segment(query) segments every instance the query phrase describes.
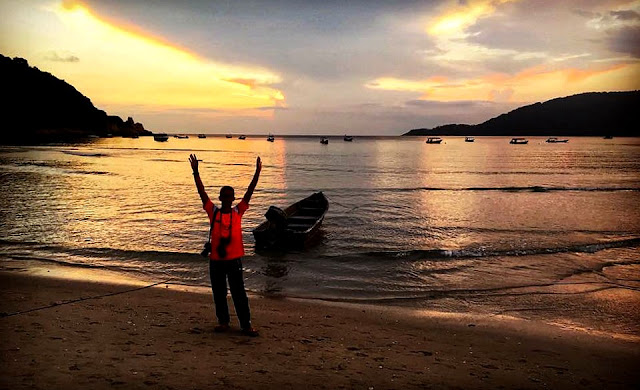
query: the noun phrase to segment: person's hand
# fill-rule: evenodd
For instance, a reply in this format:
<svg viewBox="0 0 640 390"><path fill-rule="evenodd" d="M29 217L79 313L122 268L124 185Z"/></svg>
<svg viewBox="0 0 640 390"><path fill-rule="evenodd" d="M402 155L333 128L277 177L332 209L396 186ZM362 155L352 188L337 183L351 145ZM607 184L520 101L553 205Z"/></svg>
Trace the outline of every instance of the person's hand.
<svg viewBox="0 0 640 390"><path fill-rule="evenodd" d="M194 174L197 173L198 173L198 160L195 154L191 154L189 158L190 163Z"/></svg>
<svg viewBox="0 0 640 390"><path fill-rule="evenodd" d="M262 167L261 157L257 157L256 162L256 172L260 172Z"/></svg>

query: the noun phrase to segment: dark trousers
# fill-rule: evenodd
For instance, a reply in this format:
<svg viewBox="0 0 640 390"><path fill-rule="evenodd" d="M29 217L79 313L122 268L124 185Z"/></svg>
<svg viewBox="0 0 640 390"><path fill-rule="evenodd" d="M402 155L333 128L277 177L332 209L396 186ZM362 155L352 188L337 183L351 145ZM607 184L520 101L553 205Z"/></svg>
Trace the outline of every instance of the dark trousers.
<svg viewBox="0 0 640 390"><path fill-rule="evenodd" d="M230 260L210 260L209 265L210 277L217 319L220 324L230 324L230 318L227 300L227 278L229 283L229 287L236 312L242 329L251 329L250 312L247 295L245 290L243 278L243 270L241 258Z"/></svg>

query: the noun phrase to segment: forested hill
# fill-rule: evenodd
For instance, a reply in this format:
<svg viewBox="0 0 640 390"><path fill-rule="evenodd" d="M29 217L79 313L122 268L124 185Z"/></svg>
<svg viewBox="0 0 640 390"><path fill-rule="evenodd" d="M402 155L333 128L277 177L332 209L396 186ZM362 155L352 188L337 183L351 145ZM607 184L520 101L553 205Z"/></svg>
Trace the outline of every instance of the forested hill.
<svg viewBox="0 0 640 390"><path fill-rule="evenodd" d="M21 58L10 58L0 55L0 80L3 98L0 143L32 143L66 141L91 135L104 136L110 134L114 136L131 136L148 135L152 133L145 130L142 124L135 123L131 117L124 121L119 116L110 116L95 107L90 100L64 81L35 67L30 67L27 61Z"/></svg>
<svg viewBox="0 0 640 390"><path fill-rule="evenodd" d="M557 135L568 136L640 136L640 117L636 111L640 108L640 91L629 91L627 92L595 92L579 94L524 106L476 125L452 124L440 126L430 129L424 128L412 130L402 135L450 135L463 136L467 135L480 136L484 135L509 136L553 136Z"/></svg>

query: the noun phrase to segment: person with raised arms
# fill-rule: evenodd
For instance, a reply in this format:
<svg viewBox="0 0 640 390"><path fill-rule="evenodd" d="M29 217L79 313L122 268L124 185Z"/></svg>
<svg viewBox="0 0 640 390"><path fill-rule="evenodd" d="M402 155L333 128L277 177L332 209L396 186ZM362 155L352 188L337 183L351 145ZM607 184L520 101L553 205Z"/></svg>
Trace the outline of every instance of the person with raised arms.
<svg viewBox="0 0 640 390"><path fill-rule="evenodd" d="M249 207L249 203L258 181L262 166L261 159L257 156L255 174L241 201L233 208L232 204L235 199L234 187L224 186L220 189L219 199L221 203L221 207L215 206L207 194L198 171L198 160L195 154L191 154L189 159L193 172L195 183L204 208L209 218L210 224L209 239L202 254L208 258L211 284L218 325L214 328L214 332L227 332L230 328L230 318L227 300L227 280L240 325L243 334L254 337L259 335L256 329L252 327L251 323L249 303L244 285L242 259L244 255L241 221L243 214Z"/></svg>

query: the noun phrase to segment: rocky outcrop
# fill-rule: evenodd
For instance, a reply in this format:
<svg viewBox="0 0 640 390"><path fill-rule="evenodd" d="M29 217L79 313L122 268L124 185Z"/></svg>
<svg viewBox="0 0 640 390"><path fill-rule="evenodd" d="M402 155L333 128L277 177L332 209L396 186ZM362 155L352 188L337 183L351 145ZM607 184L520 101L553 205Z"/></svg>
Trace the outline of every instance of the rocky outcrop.
<svg viewBox="0 0 640 390"><path fill-rule="evenodd" d="M25 59L19 58L13 59L0 55L0 82L3 87L2 94L4 103L0 105L2 134L0 143L33 143L69 141L92 135L105 136L109 135L131 137L135 136L152 135L139 123L135 123L131 116L125 122L119 116L110 116L95 107L90 100L69 84L46 72L41 71L35 67L31 67Z"/></svg>

